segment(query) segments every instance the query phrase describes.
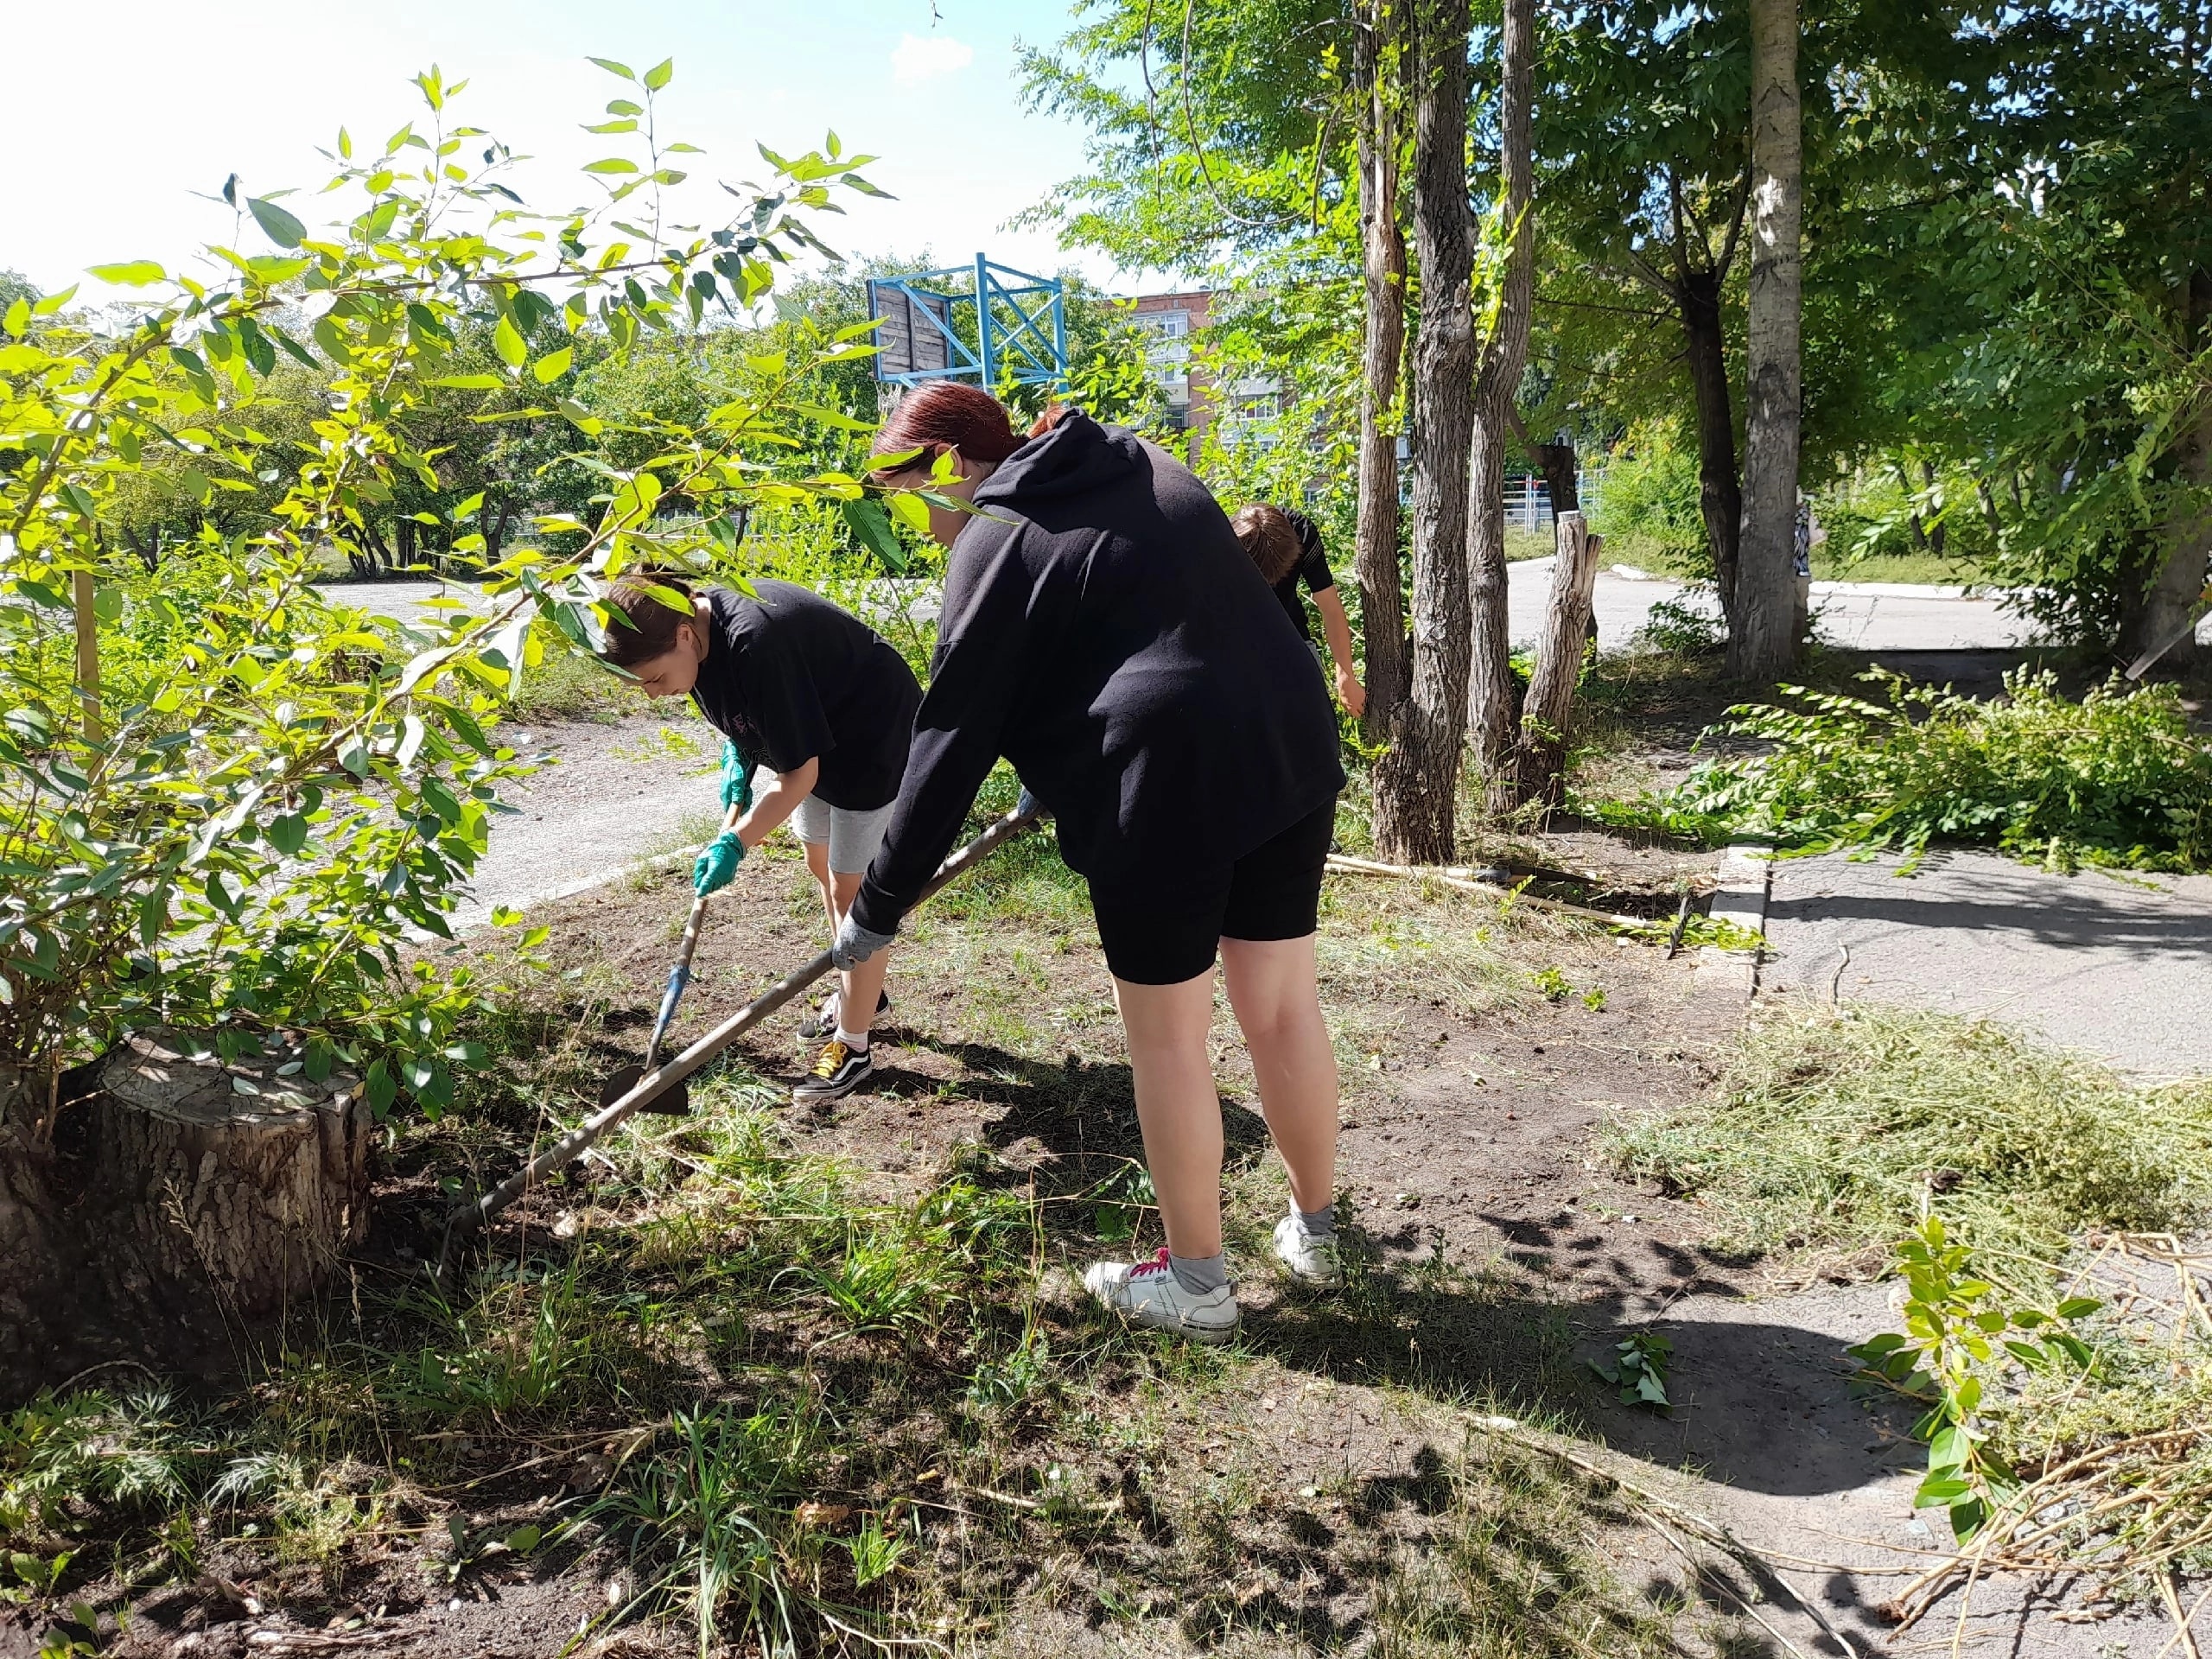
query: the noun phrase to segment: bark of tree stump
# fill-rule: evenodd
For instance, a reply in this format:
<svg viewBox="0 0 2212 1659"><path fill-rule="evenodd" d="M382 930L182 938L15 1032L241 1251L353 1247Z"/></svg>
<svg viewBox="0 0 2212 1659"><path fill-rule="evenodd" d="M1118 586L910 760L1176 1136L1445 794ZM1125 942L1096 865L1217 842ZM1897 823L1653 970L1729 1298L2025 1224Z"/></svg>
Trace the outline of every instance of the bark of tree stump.
<svg viewBox="0 0 2212 1659"><path fill-rule="evenodd" d="M92 1131L97 1191L111 1206L130 1263L129 1291L158 1293L163 1282L213 1291L227 1313L250 1319L277 1311L313 1291L342 1251L363 1241L369 1223L371 1115L356 1077L334 1072L321 1084L309 1083L299 1068L300 1054L285 1049L225 1063L187 1035L158 1029L135 1034L99 1062Z"/></svg>

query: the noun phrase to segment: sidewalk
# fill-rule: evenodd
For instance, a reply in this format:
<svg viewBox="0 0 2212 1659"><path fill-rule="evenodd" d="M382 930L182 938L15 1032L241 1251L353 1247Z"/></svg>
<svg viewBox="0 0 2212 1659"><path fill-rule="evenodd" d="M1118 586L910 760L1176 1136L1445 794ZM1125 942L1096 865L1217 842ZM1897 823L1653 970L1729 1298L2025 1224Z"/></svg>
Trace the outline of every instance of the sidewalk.
<svg viewBox="0 0 2212 1659"><path fill-rule="evenodd" d="M1823 1001L1889 1002L2002 1020L2055 1045L2084 1050L2145 1077L2212 1076L2212 877L2117 877L2091 871L2071 876L2042 871L1989 852L1959 850L1931 855L1916 876L1899 878L1895 858L1858 863L1840 854L1776 862L1764 929L1774 952L1759 970L1760 988Z"/></svg>

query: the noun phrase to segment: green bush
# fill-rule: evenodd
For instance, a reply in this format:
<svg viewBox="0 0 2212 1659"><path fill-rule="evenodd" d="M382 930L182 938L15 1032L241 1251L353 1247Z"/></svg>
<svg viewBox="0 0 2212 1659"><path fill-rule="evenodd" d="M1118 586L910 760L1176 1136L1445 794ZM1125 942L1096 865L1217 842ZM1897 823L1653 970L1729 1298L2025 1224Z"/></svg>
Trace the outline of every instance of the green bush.
<svg viewBox="0 0 2212 1659"><path fill-rule="evenodd" d="M1770 753L1703 765L1658 805L1662 817L1772 838L1781 846L1807 853L1843 847L1899 849L1916 860L1936 841L1983 844L2060 868L2099 866L2188 871L2212 862L2212 748L2192 733L2178 694L2168 687L2127 688L2117 681L2075 703L2057 694L2054 676L2020 671L2006 677L2004 699L1985 702L1877 669L1861 677L1886 690L1889 706L1794 686L1780 690L1796 706L1739 705L1720 731L1772 743Z"/></svg>
<svg viewBox="0 0 2212 1659"><path fill-rule="evenodd" d="M221 280L172 276L151 259L94 268L143 299L103 319L68 310L69 295L12 298L0 312L0 1125L50 1136L54 1076L134 1026L211 1027L226 1059L280 1031L305 1037L308 1074L358 1063L378 1110L407 1092L433 1112L451 1098L450 1067L478 1058L454 1029L479 991L464 969L442 973L408 946L450 933L447 917L485 848L500 786L523 769L496 738L496 716L550 654L589 652L605 582L646 563L734 575L746 515L864 505L852 475L800 470L793 422L870 429L800 395L826 368L868 358L867 324L831 333L794 323L792 348L686 423L633 410L615 423L556 391L585 343L614 363L643 340L698 333L711 304L737 315L770 292L790 251L819 248L802 220L841 188L871 190L838 146L786 162L738 223L632 260L596 210L580 212L556 246L516 228L506 148L451 121L451 89L435 69L417 77L422 118L359 158L346 135L312 225L268 197L241 204L242 248L222 250ZM640 453L626 468L589 458L594 491L574 512L537 518L535 542L499 556L480 530L483 493L410 518L445 535L453 555L484 562L486 605L405 627L326 600L313 586L335 553L353 557L397 491L435 485L442 447L423 437L420 411L454 393L479 405L464 421L504 425L519 397L593 439L618 424ZM194 502L257 501L236 529L211 510L154 575L114 544L139 493L173 480ZM682 182L644 136L645 161L594 163L594 188L660 225L662 188ZM262 417L284 363L309 369L326 394L300 431ZM665 63L640 78L612 65L647 111L674 71ZM79 683L79 641L95 645L99 689ZM912 527L924 509L902 499L892 510ZM664 494L694 515L671 522Z"/></svg>
<svg viewBox="0 0 2212 1659"><path fill-rule="evenodd" d="M1606 558L1693 575L1712 576L1712 556L1702 518L1697 455L1682 441L1673 423L1648 423L1637 426L1609 460L1605 471L1602 493L1592 515L1593 529L1606 537Z"/></svg>

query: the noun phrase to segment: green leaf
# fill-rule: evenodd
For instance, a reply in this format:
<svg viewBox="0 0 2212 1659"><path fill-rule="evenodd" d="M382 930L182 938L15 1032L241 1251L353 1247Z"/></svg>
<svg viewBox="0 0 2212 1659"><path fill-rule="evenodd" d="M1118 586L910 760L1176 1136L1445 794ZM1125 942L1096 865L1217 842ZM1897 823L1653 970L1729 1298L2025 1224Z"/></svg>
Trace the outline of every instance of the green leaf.
<svg viewBox="0 0 2212 1659"><path fill-rule="evenodd" d="M543 1535L540 1529L534 1525L525 1524L511 1532L504 1541L507 1549L518 1554L527 1555L538 1547Z"/></svg>
<svg viewBox="0 0 2212 1659"><path fill-rule="evenodd" d="M300 220L283 207L265 200L249 198L247 207L264 232L279 246L289 249L299 247L307 236L305 227Z"/></svg>
<svg viewBox="0 0 2212 1659"><path fill-rule="evenodd" d="M636 162L621 157L612 157L593 162L585 165L582 170L588 174L607 175L626 175L639 173L640 169Z"/></svg>
<svg viewBox="0 0 2212 1659"><path fill-rule="evenodd" d="M2061 1301L2055 1311L2059 1319L2070 1319L2082 1318L2099 1310L2103 1305L2101 1300L2087 1297L2075 1297Z"/></svg>
<svg viewBox="0 0 2212 1659"><path fill-rule="evenodd" d="M840 503L842 512L857 538L894 574L904 574L907 568L907 557L880 503L870 498L859 498Z"/></svg>
<svg viewBox="0 0 2212 1659"><path fill-rule="evenodd" d="M1922 1482L1915 1495L1914 1507L1922 1508L1950 1503L1973 1491L1972 1483L1948 1471L1933 1472Z"/></svg>
<svg viewBox="0 0 2212 1659"><path fill-rule="evenodd" d="M272 845L287 856L296 856L307 843L308 827L305 816L298 814L287 814L273 819L267 827L268 836Z"/></svg>
<svg viewBox="0 0 2212 1659"><path fill-rule="evenodd" d="M29 333L31 316L30 307L28 298L19 296L7 309L3 321L0 322L9 334L19 340Z"/></svg>
<svg viewBox="0 0 2212 1659"><path fill-rule="evenodd" d="M442 376L430 378L424 383L430 386L467 390L499 390L507 384L498 376L486 372Z"/></svg>
<svg viewBox="0 0 2212 1659"><path fill-rule="evenodd" d="M1988 1506L1982 1498L1977 1497L1950 1506L1948 1517L1956 1541L1962 1545L1969 1541L1980 1529L1987 1518Z"/></svg>
<svg viewBox="0 0 2212 1659"><path fill-rule="evenodd" d="M569 372L573 362L573 347L563 347L541 358L532 365L531 372L539 383L548 385Z"/></svg>
<svg viewBox="0 0 2212 1659"><path fill-rule="evenodd" d="M140 260L88 267L88 273L102 281L118 285L145 286L166 280L166 272L159 264L150 261Z"/></svg>
<svg viewBox="0 0 2212 1659"><path fill-rule="evenodd" d="M496 354L511 367L520 368L527 359L528 352L526 341L510 318L502 315L494 331L493 344Z"/></svg>
<svg viewBox="0 0 2212 1659"><path fill-rule="evenodd" d="M607 71L626 79L635 79L635 75L628 67L616 60L588 55L588 60Z"/></svg>
<svg viewBox="0 0 2212 1659"><path fill-rule="evenodd" d="M658 91L665 87L672 79L673 61L672 57L647 71L643 78L643 83L649 91Z"/></svg>
<svg viewBox="0 0 2212 1659"><path fill-rule="evenodd" d="M364 1096L374 1113L381 1118L397 1098L397 1086L384 1059L378 1058L372 1064L364 1079Z"/></svg>

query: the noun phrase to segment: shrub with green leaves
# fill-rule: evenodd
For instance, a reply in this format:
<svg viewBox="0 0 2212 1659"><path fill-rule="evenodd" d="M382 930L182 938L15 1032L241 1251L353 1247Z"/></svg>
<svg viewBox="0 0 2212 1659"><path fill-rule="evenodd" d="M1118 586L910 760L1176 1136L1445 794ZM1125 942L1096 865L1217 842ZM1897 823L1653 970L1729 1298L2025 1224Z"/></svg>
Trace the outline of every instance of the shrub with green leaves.
<svg viewBox="0 0 2212 1659"><path fill-rule="evenodd" d="M242 241L191 274L141 258L94 270L146 297L115 325L69 311L70 295L13 298L0 313L0 1122L25 1112L33 1136L50 1133L54 1078L129 1027L158 1022L208 1027L234 1052L280 1029L311 1036L309 1071L361 1063L379 1109L405 1090L433 1111L451 1096L450 1067L472 1058L453 1031L478 990L468 977L409 961L409 940L444 936L458 890L484 851L501 786L520 769L494 734L499 709L550 652L587 652L607 619L599 595L626 567L728 568L754 507L879 509L849 474L795 473L791 421L863 423L798 402L809 375L870 352L865 323L830 334L804 330L740 392L686 423L632 415L633 464L575 455L601 486L585 512L539 518L540 544L496 556L469 523L481 496L451 507L454 552L490 559L483 602L407 628L323 601L311 585L335 553L360 554L369 518L402 487L436 485L438 455L408 418L435 391L481 397L483 422L556 418L595 440L609 423L555 388L587 338L613 353L700 327L710 305L737 317L768 293L791 252L822 248L805 222L839 188L873 193L833 136L822 153L768 159L772 184L741 190L738 218L703 233L669 224L663 197L684 180L652 112L674 73L601 62L625 84L600 131L637 149L584 168L597 200L569 212L533 213L504 180L513 156L493 136L451 118L460 85L418 75L425 115L365 156L341 130L328 189L294 204L335 219L310 226L273 194L236 202ZM154 468L206 500L290 481L245 530L201 520L185 582L150 584L108 531ZM264 383L289 362L324 378L305 437L266 431L251 412ZM463 339L489 339L492 365L461 350Z"/></svg>
<svg viewBox="0 0 2212 1659"><path fill-rule="evenodd" d="M2083 1058L2040 1048L1997 1026L1931 1015L1862 1008L1847 1019L1777 1020L1751 1033L1711 1099L1663 1115L1622 1117L1608 1131L1614 1157L1628 1171L1706 1200L1727 1242L1757 1250L1793 1243L1860 1247L1886 1243L1916 1223L1931 1185L1994 1270L2056 1258L2082 1230L2187 1230L2212 1213L2212 1087L2137 1088Z"/></svg>
<svg viewBox="0 0 2212 1659"><path fill-rule="evenodd" d="M2004 699L1986 702L1876 669L1862 677L1886 690L1887 704L1787 686L1779 689L1793 706L1738 705L1720 731L1771 743L1770 753L1703 764L1659 805L1680 822L1701 822L1731 834L1770 836L1783 847L1808 853L1845 847L1897 849L1915 861L1936 842L1986 844L2065 870L2087 865L2186 871L2212 862L2212 747L2191 730L2179 696L2168 686L2127 687L2117 681L2075 702L2058 694L2054 676L2022 670L2007 676Z"/></svg>

